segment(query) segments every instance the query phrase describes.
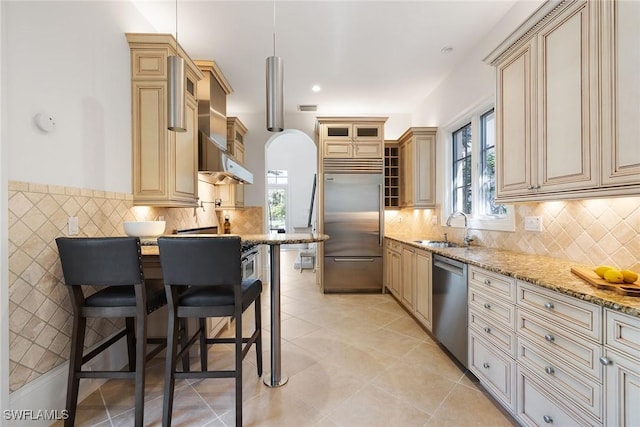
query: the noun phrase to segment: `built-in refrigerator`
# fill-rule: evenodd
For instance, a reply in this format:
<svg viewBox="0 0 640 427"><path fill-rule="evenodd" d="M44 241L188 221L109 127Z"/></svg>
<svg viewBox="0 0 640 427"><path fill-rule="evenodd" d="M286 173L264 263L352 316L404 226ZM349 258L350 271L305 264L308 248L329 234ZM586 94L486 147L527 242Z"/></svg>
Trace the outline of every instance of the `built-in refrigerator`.
<svg viewBox="0 0 640 427"><path fill-rule="evenodd" d="M382 292L382 260L383 214L383 173L325 173L323 179L323 232L331 237L324 243L324 263L323 280L324 292Z"/></svg>

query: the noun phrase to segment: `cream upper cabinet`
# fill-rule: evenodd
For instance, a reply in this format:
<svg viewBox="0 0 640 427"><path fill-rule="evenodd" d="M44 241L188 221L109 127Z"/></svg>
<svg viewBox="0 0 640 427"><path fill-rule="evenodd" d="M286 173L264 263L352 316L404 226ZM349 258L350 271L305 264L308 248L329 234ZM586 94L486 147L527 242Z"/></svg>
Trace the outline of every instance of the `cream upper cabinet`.
<svg viewBox="0 0 640 427"><path fill-rule="evenodd" d="M240 164L244 164L245 155L244 138L247 132L246 126L236 117L227 117L227 146L230 153ZM216 209L232 209L244 207L244 184L219 184L215 186L216 198L220 200L221 204Z"/></svg>
<svg viewBox="0 0 640 427"><path fill-rule="evenodd" d="M537 22L532 30L516 43L509 46L494 62L497 68L496 114L497 118L497 201L512 201L554 198L553 194L577 190L593 189L598 186L597 87L597 44L595 38L597 32L595 3L584 1L564 2L551 11L544 20Z"/></svg>
<svg viewBox="0 0 640 427"><path fill-rule="evenodd" d="M130 48L131 58L132 103L133 197L135 205L162 206L196 206L198 197L197 184L197 162L198 158L197 129L197 104L195 94L197 82L203 75L170 34L135 34L127 33L127 38ZM186 60L185 109L186 132L177 133L167 130L167 57L171 55L178 55Z"/></svg>
<svg viewBox="0 0 640 427"><path fill-rule="evenodd" d="M640 184L640 72L640 51L637 46L640 39L640 2L634 1L595 1L601 9L602 23L602 66L601 70L602 102L602 182L605 186Z"/></svg>
<svg viewBox="0 0 640 427"><path fill-rule="evenodd" d="M437 127L411 127L398 139L400 163L400 207L435 208L436 202L436 189L435 185L436 169L435 165L436 145L436 137Z"/></svg>
<svg viewBox="0 0 640 427"><path fill-rule="evenodd" d="M384 123L387 118L372 117L358 118L341 117L343 118L318 118L318 135L321 142L322 158L383 158L384 136Z"/></svg>

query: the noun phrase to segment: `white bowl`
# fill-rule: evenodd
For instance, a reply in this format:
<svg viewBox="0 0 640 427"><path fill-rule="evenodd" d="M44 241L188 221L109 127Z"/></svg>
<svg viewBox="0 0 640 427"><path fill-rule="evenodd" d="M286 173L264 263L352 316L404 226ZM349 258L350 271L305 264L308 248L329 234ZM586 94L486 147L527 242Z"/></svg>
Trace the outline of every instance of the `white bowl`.
<svg viewBox="0 0 640 427"><path fill-rule="evenodd" d="M161 235L165 232L166 222L164 221L125 221L123 224L124 231L128 236L141 237L156 237Z"/></svg>

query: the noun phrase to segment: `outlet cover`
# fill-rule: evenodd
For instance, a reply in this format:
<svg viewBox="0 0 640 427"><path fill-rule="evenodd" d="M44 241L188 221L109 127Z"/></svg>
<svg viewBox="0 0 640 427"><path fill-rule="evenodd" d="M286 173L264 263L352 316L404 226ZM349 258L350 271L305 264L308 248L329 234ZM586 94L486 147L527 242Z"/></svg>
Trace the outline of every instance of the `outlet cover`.
<svg viewBox="0 0 640 427"><path fill-rule="evenodd" d="M79 232L79 224L78 217L69 217L68 220L68 235L77 235Z"/></svg>
<svg viewBox="0 0 640 427"><path fill-rule="evenodd" d="M540 232L542 231L542 217L540 216L525 216L524 221L524 227L525 231L529 231Z"/></svg>

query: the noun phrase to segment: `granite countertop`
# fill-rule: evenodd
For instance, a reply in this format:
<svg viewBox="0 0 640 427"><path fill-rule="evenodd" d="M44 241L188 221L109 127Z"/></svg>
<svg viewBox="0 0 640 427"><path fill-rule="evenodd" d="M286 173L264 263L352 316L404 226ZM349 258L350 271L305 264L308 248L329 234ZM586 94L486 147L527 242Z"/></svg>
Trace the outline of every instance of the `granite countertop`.
<svg viewBox="0 0 640 427"><path fill-rule="evenodd" d="M321 242L329 239L329 235L317 233L271 233L267 234L254 234L240 235L242 242L257 245L265 244L268 245L293 244ZM147 239L141 247L142 255L158 255L158 250L157 241L149 239ZM168 237L222 237L237 236L239 235L228 234L185 234L183 235L168 235Z"/></svg>
<svg viewBox="0 0 640 427"><path fill-rule="evenodd" d="M530 283L614 310L622 312L640 318L640 298L620 295L615 292L596 288L574 274L570 271L571 267L581 267L593 270L594 266L545 256L525 254L506 250L492 249L476 246L443 248L429 247L413 242L415 240L430 240L422 236L416 236L405 234L385 234L387 238L454 259L523 281Z"/></svg>

